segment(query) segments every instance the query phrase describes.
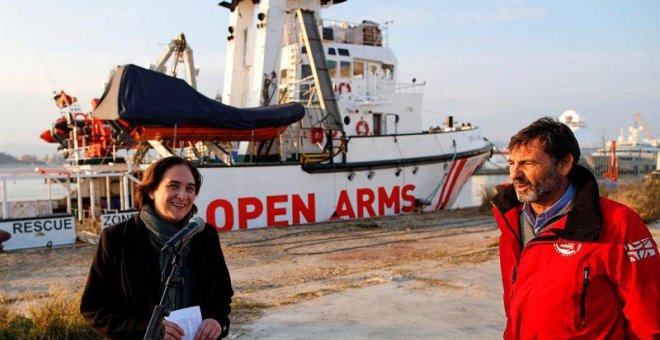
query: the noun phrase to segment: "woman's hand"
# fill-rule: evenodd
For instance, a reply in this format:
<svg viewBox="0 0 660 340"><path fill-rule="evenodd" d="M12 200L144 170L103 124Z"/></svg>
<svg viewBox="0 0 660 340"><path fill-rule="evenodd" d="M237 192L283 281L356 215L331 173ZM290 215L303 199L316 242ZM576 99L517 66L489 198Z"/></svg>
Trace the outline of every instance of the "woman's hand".
<svg viewBox="0 0 660 340"><path fill-rule="evenodd" d="M183 330L175 323L165 320L163 320L164 334L164 340L181 340L185 334Z"/></svg>
<svg viewBox="0 0 660 340"><path fill-rule="evenodd" d="M222 329L220 323L214 319L209 318L202 321L202 323L198 329L195 339L196 340L217 339L222 333Z"/></svg>

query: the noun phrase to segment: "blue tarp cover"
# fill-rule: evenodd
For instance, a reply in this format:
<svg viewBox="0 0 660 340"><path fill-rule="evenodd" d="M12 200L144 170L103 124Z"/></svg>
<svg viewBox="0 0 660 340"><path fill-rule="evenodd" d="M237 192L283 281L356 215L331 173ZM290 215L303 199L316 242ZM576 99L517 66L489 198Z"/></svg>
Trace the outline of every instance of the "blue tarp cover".
<svg viewBox="0 0 660 340"><path fill-rule="evenodd" d="M124 66L118 91L107 91L101 101L113 99L104 97L117 92L117 111L118 117L134 124L149 125L179 126L190 125L231 129L246 129L274 127L288 125L298 121L304 116L305 110L303 106L297 103L290 103L282 105L242 109L223 104L209 98L196 91L183 80L160 73L129 64Z"/></svg>

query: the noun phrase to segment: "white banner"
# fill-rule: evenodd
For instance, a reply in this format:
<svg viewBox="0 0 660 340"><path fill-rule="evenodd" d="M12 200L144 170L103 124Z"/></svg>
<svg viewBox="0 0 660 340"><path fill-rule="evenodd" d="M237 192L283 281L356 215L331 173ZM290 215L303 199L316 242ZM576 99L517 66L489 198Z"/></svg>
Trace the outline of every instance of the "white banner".
<svg viewBox="0 0 660 340"><path fill-rule="evenodd" d="M2 243L5 251L28 248L54 246L73 244L76 240L75 225L75 221L73 215L64 215L60 216L54 216L37 218L15 219L0 220L0 229L9 233L12 238Z"/></svg>
<svg viewBox="0 0 660 340"><path fill-rule="evenodd" d="M102 228L106 228L115 224L125 221L129 219L139 211L135 210L126 210L124 211L120 211L113 213L108 213L100 215L100 220Z"/></svg>

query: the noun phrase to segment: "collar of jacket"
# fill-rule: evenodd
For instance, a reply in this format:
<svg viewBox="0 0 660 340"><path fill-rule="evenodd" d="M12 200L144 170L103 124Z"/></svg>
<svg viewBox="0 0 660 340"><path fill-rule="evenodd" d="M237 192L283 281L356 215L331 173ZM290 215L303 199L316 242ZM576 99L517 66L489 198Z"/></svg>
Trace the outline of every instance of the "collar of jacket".
<svg viewBox="0 0 660 340"><path fill-rule="evenodd" d="M575 185L576 189L573 209L567 214L565 225L563 229L554 229L551 231L563 239L584 242L593 242L598 240L599 231L602 224L602 216L600 210L598 185L593 175L587 169L582 166L578 165L569 173L569 181ZM499 193L492 200L493 205L503 214L515 207L519 207L523 204L517 199L513 185L508 185Z"/></svg>

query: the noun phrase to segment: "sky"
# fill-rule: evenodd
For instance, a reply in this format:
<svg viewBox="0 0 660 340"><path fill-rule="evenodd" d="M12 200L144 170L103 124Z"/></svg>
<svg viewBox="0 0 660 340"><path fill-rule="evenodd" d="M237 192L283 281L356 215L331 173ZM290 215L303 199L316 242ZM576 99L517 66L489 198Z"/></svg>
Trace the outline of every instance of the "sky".
<svg viewBox="0 0 660 340"><path fill-rule="evenodd" d="M493 141L506 142L512 134L542 116L557 116L566 110L575 110L586 120L590 131L609 140L616 138L621 129L634 125L633 113L640 112L656 136L660 138L660 0L615 1L611 0L486 1L420 0L397 1L351 0L331 7L324 13L323 18L360 22L365 19L388 24L388 43L399 59L398 82L408 82L413 78L425 82L424 127L441 124L445 116L452 115L457 122L470 122L481 128L483 136ZM222 89L226 40L229 10L218 6L218 0L176 1L172 0L54 1L0 0L0 150L17 156L24 153L41 155L55 152L57 145L44 143L39 137L60 115L52 100L53 91L63 90L79 99L84 112L91 110L90 100L101 95L110 70L116 65L131 63L143 66L154 63L170 40L182 31L193 49L196 67L200 68L197 90L213 99Z"/></svg>

